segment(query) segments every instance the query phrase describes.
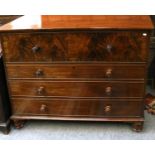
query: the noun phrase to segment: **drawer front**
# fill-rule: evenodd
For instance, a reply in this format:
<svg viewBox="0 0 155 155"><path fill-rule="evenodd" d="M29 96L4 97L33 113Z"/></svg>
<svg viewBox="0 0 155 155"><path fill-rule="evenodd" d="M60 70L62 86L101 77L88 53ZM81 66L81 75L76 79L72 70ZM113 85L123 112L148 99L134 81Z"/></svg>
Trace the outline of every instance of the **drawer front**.
<svg viewBox="0 0 155 155"><path fill-rule="evenodd" d="M47 82L41 81L27 81L9 80L10 89L12 97L13 96L41 96L45 96L72 97L142 97L144 93L144 84L141 82L130 82L118 81L120 82L112 81L113 82L107 81L53 81L45 81Z"/></svg>
<svg viewBox="0 0 155 155"><path fill-rule="evenodd" d="M9 79L14 78L34 79L35 78L42 79L40 78L46 79L50 78L55 79L75 78L76 79L88 79L86 78L93 79L97 78L104 79L125 79L143 79L144 81L145 73L145 66L143 65L134 65L120 64L122 65L116 64L104 64L106 65L100 64L91 64L87 65L83 64L22 64L14 64L16 65L11 64L7 64L7 72ZM18 67L18 71L17 73L17 69Z"/></svg>
<svg viewBox="0 0 155 155"><path fill-rule="evenodd" d="M3 51L7 62L47 62L73 61L71 62L78 61L95 61L93 62L100 61L119 61L126 62L130 61L135 62L139 61L140 62L146 61L148 47L149 35L143 36L142 32L130 31L114 31L110 32L102 31L92 31L88 32L80 31L74 32L76 31L67 31L69 32L33 33L22 33L16 34L10 33L2 35L3 43Z"/></svg>
<svg viewBox="0 0 155 155"><path fill-rule="evenodd" d="M43 115L64 116L89 116L89 117L93 116L98 117L124 117L124 116L128 117L137 116L141 116L143 111L142 101L132 100L113 100L107 100L83 99L79 100L75 99L40 99L26 98L28 99L20 98L12 98L12 109L13 115Z"/></svg>

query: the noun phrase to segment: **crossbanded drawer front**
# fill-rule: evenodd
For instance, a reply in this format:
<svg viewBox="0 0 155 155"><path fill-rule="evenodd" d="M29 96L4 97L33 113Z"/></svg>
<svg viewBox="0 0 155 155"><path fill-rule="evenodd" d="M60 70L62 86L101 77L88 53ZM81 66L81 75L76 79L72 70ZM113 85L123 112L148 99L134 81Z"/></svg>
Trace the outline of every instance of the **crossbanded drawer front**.
<svg viewBox="0 0 155 155"><path fill-rule="evenodd" d="M51 79L49 78L56 79L67 79L71 78L78 79L96 79L94 78L105 79L139 79L144 80L145 74L145 64L95 64L6 64L8 77L9 79L13 78L36 79Z"/></svg>
<svg viewBox="0 0 155 155"><path fill-rule="evenodd" d="M37 96L35 97L44 96L48 96L69 97L112 97L142 97L144 93L144 84L143 82L139 82L131 81L133 82L119 81L69 81L43 81L39 81L33 80L35 81L23 80L9 80L10 91L12 96Z"/></svg>
<svg viewBox="0 0 155 155"><path fill-rule="evenodd" d="M149 39L149 35L144 36L141 31L137 32L133 31L113 31L109 32L103 31L97 32L99 31L80 31L80 30L76 32L75 31L61 32L33 33L10 33L2 35L5 61L10 62L44 62L77 61L108 61L133 62L145 62L148 54L147 52Z"/></svg>
<svg viewBox="0 0 155 155"><path fill-rule="evenodd" d="M108 100L82 99L53 99L41 98L37 99L31 98L12 98L12 110L14 115L43 115L64 116L87 116L92 117L90 116L101 117L133 117L140 117L142 114L143 109L142 108L141 103L142 105L142 100Z"/></svg>

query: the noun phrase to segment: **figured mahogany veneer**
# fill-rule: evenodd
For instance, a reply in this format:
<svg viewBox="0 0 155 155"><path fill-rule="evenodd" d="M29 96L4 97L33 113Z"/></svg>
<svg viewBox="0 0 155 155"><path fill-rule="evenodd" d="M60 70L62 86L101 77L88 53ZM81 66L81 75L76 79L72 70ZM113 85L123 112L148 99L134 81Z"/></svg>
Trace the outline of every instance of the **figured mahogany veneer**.
<svg viewBox="0 0 155 155"><path fill-rule="evenodd" d="M11 102L12 112L11 118L14 122L17 129L23 126L23 120L28 119L73 120L104 121L120 121L133 123L133 129L137 131L142 130L144 118L144 108L143 101L145 92L146 73L150 34L153 27L149 16L30 16L24 16L15 21L0 27L0 36L5 63L5 67Z"/></svg>
<svg viewBox="0 0 155 155"><path fill-rule="evenodd" d="M148 47L148 37L144 36L143 32L127 31L103 32L105 31L90 31L86 32L80 31L68 31L68 32L38 33L26 33L6 34L3 38L3 47L5 50L5 60L8 62L52 62L73 61L77 62L78 61L92 61L90 62L99 61L117 61L134 62L138 61L139 62L145 62L147 54L146 51Z"/></svg>

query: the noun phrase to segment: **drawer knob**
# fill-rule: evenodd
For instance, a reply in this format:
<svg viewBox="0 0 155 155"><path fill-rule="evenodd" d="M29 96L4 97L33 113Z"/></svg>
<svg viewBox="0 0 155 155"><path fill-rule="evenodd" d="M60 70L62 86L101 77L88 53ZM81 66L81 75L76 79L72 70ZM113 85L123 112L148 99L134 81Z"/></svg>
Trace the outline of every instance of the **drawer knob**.
<svg viewBox="0 0 155 155"><path fill-rule="evenodd" d="M35 53L39 52L41 48L37 45L35 45L32 49L33 53Z"/></svg>
<svg viewBox="0 0 155 155"><path fill-rule="evenodd" d="M36 77L38 77L43 76L44 72L43 74L43 70L39 69L35 72Z"/></svg>
<svg viewBox="0 0 155 155"><path fill-rule="evenodd" d="M108 44L107 47L106 47L108 52L111 53L112 47L112 45Z"/></svg>
<svg viewBox="0 0 155 155"><path fill-rule="evenodd" d="M110 112L111 110L111 106L105 106L104 111L106 112Z"/></svg>
<svg viewBox="0 0 155 155"><path fill-rule="evenodd" d="M107 95L111 95L112 91L112 88L110 87L106 87L105 92Z"/></svg>
<svg viewBox="0 0 155 155"><path fill-rule="evenodd" d="M43 95L45 90L44 87L42 87L42 86L37 89L37 94L39 95Z"/></svg>
<svg viewBox="0 0 155 155"><path fill-rule="evenodd" d="M112 69L107 69L106 73L106 77L110 78L112 74Z"/></svg>
<svg viewBox="0 0 155 155"><path fill-rule="evenodd" d="M42 112L46 112L47 108L47 106L43 104L42 104L40 108L41 113Z"/></svg>

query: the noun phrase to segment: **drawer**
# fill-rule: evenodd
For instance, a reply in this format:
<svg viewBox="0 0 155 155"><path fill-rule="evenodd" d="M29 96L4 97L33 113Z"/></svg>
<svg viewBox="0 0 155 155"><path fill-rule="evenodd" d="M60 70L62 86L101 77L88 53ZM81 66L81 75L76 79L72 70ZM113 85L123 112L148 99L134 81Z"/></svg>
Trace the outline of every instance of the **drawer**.
<svg viewBox="0 0 155 155"><path fill-rule="evenodd" d="M13 115L43 115L64 116L85 116L92 117L90 116L101 117L130 117L141 116L143 112L142 100L107 100L87 99L54 99L42 98L38 99L28 98L12 98L12 111Z"/></svg>
<svg viewBox="0 0 155 155"><path fill-rule="evenodd" d="M82 61L86 62L91 61L115 61L130 62L128 61L137 62L141 62L146 61L149 39L149 34L143 35L141 31L98 31L69 31L65 32L65 31L60 32L24 33L10 33L2 35L3 43L3 50L6 62L56 62L69 61L73 62Z"/></svg>
<svg viewBox="0 0 155 155"><path fill-rule="evenodd" d="M102 78L109 79L140 79L144 80L145 74L145 65L132 64L8 64L6 65L7 69L7 72L9 79L13 78L34 79L38 78L39 79L51 79L49 78L56 79L67 79L71 78L80 79L93 79L97 78L104 79ZM18 67L18 71L17 73L17 69Z"/></svg>
<svg viewBox="0 0 155 155"><path fill-rule="evenodd" d="M144 83L142 82L138 82L112 81L53 81L39 81L13 80L9 80L9 84L12 97L13 96L35 96L37 97L42 96L63 97L142 97L144 93Z"/></svg>

